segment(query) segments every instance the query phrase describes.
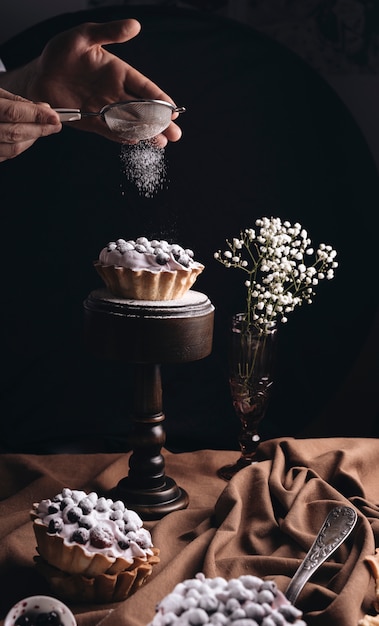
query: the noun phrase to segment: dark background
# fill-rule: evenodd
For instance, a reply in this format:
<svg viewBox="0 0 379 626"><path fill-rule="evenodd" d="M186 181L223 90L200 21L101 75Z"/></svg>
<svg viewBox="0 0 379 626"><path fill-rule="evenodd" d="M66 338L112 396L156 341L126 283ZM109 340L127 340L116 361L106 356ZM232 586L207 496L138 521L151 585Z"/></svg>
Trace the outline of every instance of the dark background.
<svg viewBox="0 0 379 626"><path fill-rule="evenodd" d="M207 11L157 6L115 6L68 14L44 21L0 46L0 55L9 69L35 56L54 33L86 20L91 21L136 17L144 26L136 40L110 48L160 84L187 112L179 119L184 132L182 140L165 148L169 183L151 199L141 196L122 170L119 146L102 138L66 127L61 134L40 141L23 155L0 166L3 267L0 309L2 373L0 395L2 451L126 450L132 407L133 369L126 358L116 363L94 359L83 347L83 299L102 283L91 265L101 249L110 239L163 236L193 249L206 268L195 287L208 295L216 307L214 347L211 357L195 363L162 368L167 445L171 450L236 447L238 425L231 409L227 379L226 344L230 315L244 306L245 292L240 275L214 262L213 253L243 228L253 226L257 217L273 215L303 223L315 244L330 243L338 252L340 266L333 281L322 284L313 304L292 313L287 325L281 327L275 391L262 430L263 437L286 435L301 436L310 426L318 436L341 435L377 436L377 405L367 401L367 390L375 386L378 362L376 356L364 378L353 378L339 412L325 423L322 418L354 366L370 330L377 309L378 179L375 163L364 136L346 107L318 72L293 51L250 26Z"/></svg>
<svg viewBox="0 0 379 626"><path fill-rule="evenodd" d="M3 0L0 6L0 42L2 43L30 26L59 14L91 8L105 8L110 5L132 6L151 5L164 7L179 7L226 17L249 25L284 45L302 58L326 80L349 108L363 133L379 167L379 124L377 113L379 106L379 83L378 79L379 53L379 4L372 0L169 0L78 0L36 0L32 3L22 0Z"/></svg>

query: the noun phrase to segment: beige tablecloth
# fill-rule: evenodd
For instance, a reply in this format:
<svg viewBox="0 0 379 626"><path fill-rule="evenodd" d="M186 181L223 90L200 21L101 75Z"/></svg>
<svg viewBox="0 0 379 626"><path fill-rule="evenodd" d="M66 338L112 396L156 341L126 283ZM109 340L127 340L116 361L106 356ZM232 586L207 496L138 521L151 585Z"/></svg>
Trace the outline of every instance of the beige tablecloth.
<svg viewBox="0 0 379 626"><path fill-rule="evenodd" d="M166 461L166 473L189 493L190 503L187 509L171 513L158 521L145 522L152 533L154 544L161 549L161 560L146 584L133 596L119 604L71 606L81 626L145 626L153 616L156 603L180 581L202 571L208 576L220 575L228 578L250 572L262 577L274 578L283 591L310 546L325 517L333 506L350 502L357 510L359 519L350 537L321 567L307 584L297 601L309 626L356 626L360 617L371 611L374 597L374 582L364 558L379 546L379 440L347 438L303 439L282 438L261 443L260 462L242 470L228 484L218 478L215 472L220 466L237 458L237 452L204 450L191 453L173 454L163 450ZM5 455L0 455L0 615L2 619L13 603L24 596L50 592L47 585L35 569L33 558L36 554L34 537L29 515L31 503L56 494L65 486L103 492L112 488L128 471L128 456L120 454L60 455Z"/></svg>

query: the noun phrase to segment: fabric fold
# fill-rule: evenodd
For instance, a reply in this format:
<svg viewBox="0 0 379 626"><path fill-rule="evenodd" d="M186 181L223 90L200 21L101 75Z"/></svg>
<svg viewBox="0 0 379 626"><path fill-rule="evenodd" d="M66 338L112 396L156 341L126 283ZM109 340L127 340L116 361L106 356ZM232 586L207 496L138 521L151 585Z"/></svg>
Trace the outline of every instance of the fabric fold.
<svg viewBox="0 0 379 626"><path fill-rule="evenodd" d="M148 523L155 545L159 547L161 560L144 586L124 602L107 606L73 606L79 626L147 626L153 617L157 603L174 588L175 584L201 571L208 577L222 576L228 579L248 573L275 580L279 588L284 591L331 509L340 505L352 505L358 512L358 521L351 534L311 577L298 598L297 605L303 612L308 626L356 626L365 613L373 613L374 581L365 559L379 546L379 485L377 469L379 443L376 439L350 438L308 439L279 438L260 444L258 462L242 470L227 483L217 478L217 469L237 456L236 452L204 450L193 453L174 454L165 452L166 470L189 494L189 507ZM19 587L16 592L47 592L34 573L32 559L34 545L31 526L27 522L27 513L36 494L48 497L51 488L58 483L73 487L107 491L116 484L125 465L118 454L101 457L83 455L31 458L4 456L0 457L0 470L8 483L0 486L0 584L7 591L7 581L24 580L28 587ZM73 464L81 468L72 480Z"/></svg>

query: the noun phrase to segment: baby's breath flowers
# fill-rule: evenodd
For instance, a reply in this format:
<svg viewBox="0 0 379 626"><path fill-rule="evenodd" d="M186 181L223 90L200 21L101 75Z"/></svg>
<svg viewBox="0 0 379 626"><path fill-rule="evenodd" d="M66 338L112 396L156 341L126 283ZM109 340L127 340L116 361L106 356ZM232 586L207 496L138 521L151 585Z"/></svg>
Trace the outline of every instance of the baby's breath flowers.
<svg viewBox="0 0 379 626"><path fill-rule="evenodd" d="M331 246L321 243L315 252L306 230L297 222L292 225L288 220L283 222L277 217L263 217L255 221L256 228L248 228L241 232L240 236L226 241L228 248L225 252L217 251L213 257L227 268L237 268L246 273L245 285L247 290L246 324L254 326L263 334L273 328L279 320L283 323L287 322L287 315L303 303L311 304L317 284L324 279L331 280L334 276L334 271L337 267L336 252Z"/></svg>

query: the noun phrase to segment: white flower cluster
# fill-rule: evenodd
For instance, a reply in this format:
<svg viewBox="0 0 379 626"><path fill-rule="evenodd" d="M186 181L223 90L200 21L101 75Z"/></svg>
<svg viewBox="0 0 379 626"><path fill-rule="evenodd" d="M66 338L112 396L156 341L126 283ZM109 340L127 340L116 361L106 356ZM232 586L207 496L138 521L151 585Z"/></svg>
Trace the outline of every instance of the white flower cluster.
<svg viewBox="0 0 379 626"><path fill-rule="evenodd" d="M299 223L292 224L287 221L282 222L280 218L264 217L256 220L256 229L250 228L240 233L240 237L227 242L228 248L225 252L217 251L213 257L227 268L239 268L246 273L247 300L246 323L256 326L262 333L273 327L278 319L284 324L287 320L287 315L304 302L310 304L315 293L315 288L322 279L333 279L335 269L338 265L336 258L337 253L330 245L320 244L315 252L307 232ZM311 263L306 261L312 259Z"/></svg>

